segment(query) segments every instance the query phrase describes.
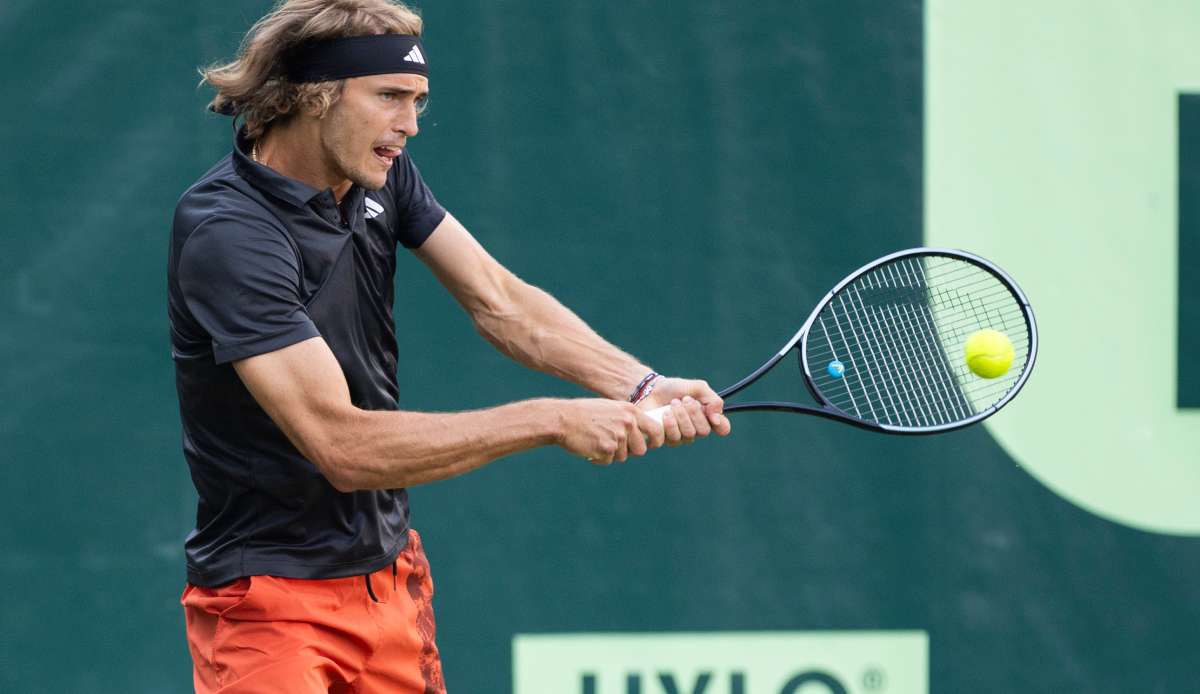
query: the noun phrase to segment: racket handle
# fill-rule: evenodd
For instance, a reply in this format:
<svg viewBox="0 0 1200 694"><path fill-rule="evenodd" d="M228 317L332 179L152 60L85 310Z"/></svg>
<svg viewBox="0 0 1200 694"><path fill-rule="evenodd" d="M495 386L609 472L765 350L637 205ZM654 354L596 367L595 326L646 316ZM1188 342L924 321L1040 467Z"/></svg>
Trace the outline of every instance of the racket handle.
<svg viewBox="0 0 1200 694"><path fill-rule="evenodd" d="M664 414L670 409L670 405L665 405L648 411L647 410L646 415L655 420L657 423L662 424Z"/></svg>

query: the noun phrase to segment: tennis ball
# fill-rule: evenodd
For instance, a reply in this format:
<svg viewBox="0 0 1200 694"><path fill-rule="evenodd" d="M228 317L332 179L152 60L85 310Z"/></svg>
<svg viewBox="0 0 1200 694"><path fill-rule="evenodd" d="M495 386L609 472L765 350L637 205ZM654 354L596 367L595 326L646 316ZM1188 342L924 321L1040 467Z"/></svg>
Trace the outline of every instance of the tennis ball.
<svg viewBox="0 0 1200 694"><path fill-rule="evenodd" d="M965 342L964 351L964 358L971 371L983 378L996 378L1005 374L1011 366L1014 356L1014 348L1008 337L999 331L988 329L984 329L972 333Z"/></svg>

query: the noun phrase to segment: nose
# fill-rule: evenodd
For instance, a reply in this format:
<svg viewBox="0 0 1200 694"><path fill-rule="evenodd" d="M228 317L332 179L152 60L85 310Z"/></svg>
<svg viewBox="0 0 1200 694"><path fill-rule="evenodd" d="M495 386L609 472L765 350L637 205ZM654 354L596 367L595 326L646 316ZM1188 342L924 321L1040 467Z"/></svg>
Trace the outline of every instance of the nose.
<svg viewBox="0 0 1200 694"><path fill-rule="evenodd" d="M394 132L400 133L407 137L415 137L419 131L416 106L413 104L405 108L393 127Z"/></svg>

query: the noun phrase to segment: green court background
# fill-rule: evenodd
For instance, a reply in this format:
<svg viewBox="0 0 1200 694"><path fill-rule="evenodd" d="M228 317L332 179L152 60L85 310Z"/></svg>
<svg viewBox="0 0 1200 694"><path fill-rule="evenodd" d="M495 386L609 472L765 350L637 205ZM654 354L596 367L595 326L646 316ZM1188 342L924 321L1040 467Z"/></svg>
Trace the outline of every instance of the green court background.
<svg viewBox="0 0 1200 694"><path fill-rule="evenodd" d="M509 458L463 478L412 490L414 521L426 540L438 588L439 639L452 692L507 692L511 682L511 643L514 633L919 630L928 632L931 692L1176 692L1193 690L1200 629L1200 545L1185 533L1162 535L1114 522L1070 503L1030 474L983 428L930 439L888 439L818 420L764 414L736 419L734 436L600 470L550 449ZM872 256L923 243L929 195L926 63L929 9L916 2L574 3L496 0L426 5L434 98L412 151L434 191L501 261L571 306L603 334L668 373L703 375L720 386L742 375L786 338L833 282ZM182 541L193 521L194 495L181 454L165 315L166 241L176 196L230 146L228 121L204 113L195 66L228 56L266 2L156 3L7 0L0 8L0 55L5 61L0 253L0 692L185 692L191 684L178 599L183 579ZM405 256L397 272L403 408L459 409L576 390L510 364L488 347L419 263ZM976 249L1014 271L1038 300L1079 288L1041 273L1024 280L1025 248ZM1027 396L1038 412L1073 411L1049 371L1035 373ZM1111 231L1064 225L1053 232L1090 247L1117 242ZM803 397L795 378L779 372L757 387L783 397ZM993 174L996 188L1028 172L1015 156ZM1116 330L1102 348L1126 360L1140 357ZM1063 3L1059 24L1087 26L1088 10ZM1007 411L996 418L1006 442L1023 434ZM1105 73L1084 71L1088 93L1108 91ZM1120 407L1124 392L1115 386L1088 393ZM1044 319L1045 334L1069 341L1079 336ZM1036 94L1045 115L1057 113L1052 92ZM1148 20L1116 35L1154 35ZM1175 335L1170 309L1152 329ZM939 243L974 245L942 230ZM1200 295L1161 298L1193 306ZM1101 480L1110 469L1100 460L1090 471ZM1070 437L1088 435L1077 418Z"/></svg>

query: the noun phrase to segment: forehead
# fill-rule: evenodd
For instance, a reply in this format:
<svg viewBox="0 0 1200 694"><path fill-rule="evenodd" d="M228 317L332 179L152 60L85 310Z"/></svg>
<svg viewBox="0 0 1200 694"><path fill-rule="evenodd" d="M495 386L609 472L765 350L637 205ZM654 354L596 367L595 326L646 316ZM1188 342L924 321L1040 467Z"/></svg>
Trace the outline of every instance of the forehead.
<svg viewBox="0 0 1200 694"><path fill-rule="evenodd" d="M428 79L422 75L402 73L375 75L351 78L347 79L347 86L357 89L372 90L384 89L421 94L428 93Z"/></svg>

